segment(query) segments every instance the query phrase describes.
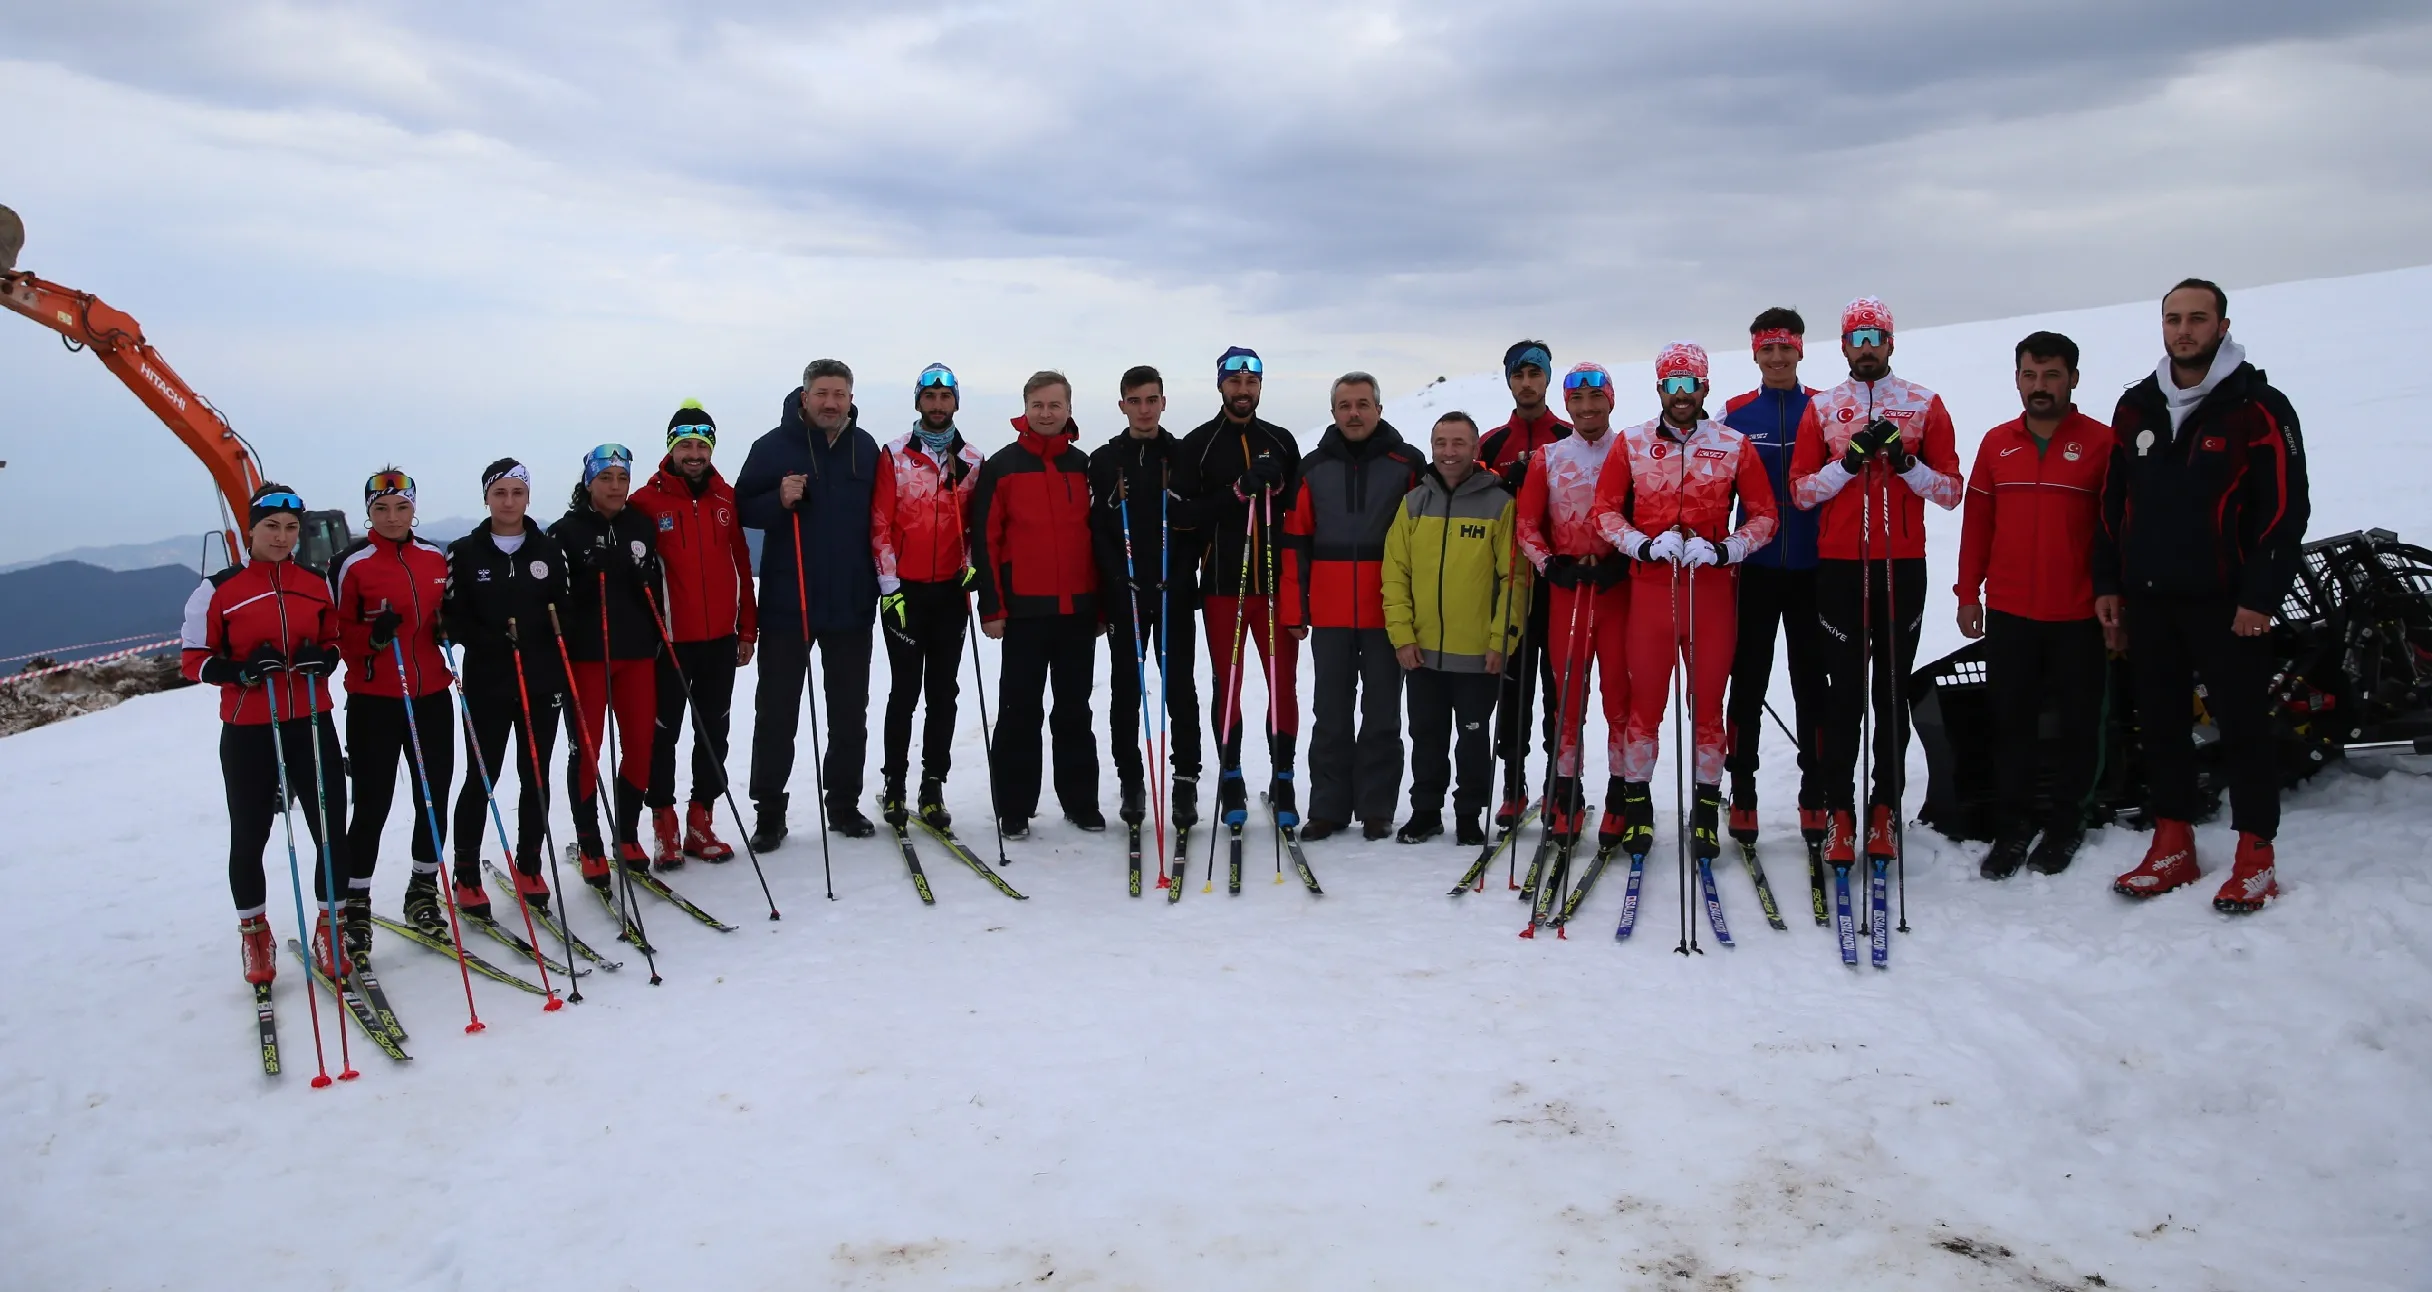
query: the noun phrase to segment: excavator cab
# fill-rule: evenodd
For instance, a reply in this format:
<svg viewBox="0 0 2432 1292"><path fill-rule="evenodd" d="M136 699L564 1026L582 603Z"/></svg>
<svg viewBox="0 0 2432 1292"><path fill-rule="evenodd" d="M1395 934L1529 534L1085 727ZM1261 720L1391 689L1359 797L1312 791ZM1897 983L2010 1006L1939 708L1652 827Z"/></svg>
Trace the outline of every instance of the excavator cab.
<svg viewBox="0 0 2432 1292"><path fill-rule="evenodd" d="M352 544L351 531L345 511L333 510L308 511L303 514L300 540L294 558L299 565L326 575L339 556Z"/></svg>

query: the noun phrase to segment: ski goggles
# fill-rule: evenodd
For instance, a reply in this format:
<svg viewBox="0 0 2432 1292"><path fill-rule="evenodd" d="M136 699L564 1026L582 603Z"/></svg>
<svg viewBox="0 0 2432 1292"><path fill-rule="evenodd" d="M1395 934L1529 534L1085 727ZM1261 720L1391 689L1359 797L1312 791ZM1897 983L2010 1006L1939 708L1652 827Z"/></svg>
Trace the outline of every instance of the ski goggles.
<svg viewBox="0 0 2432 1292"><path fill-rule="evenodd" d="M1702 383L1699 378L1691 374L1681 373L1664 377L1658 383L1659 391L1666 396L1696 393Z"/></svg>
<svg viewBox="0 0 2432 1292"><path fill-rule="evenodd" d="M942 366L933 366L921 372L916 383L916 391L932 389L958 390L959 384L955 374L949 369Z"/></svg>
<svg viewBox="0 0 2432 1292"><path fill-rule="evenodd" d="M305 509L304 501L294 492L273 492L258 496L248 506L248 525L257 524L269 515L285 512L301 516Z"/></svg>
<svg viewBox="0 0 2432 1292"><path fill-rule="evenodd" d="M1255 375L1263 375L1263 363L1257 355L1236 355L1224 359L1220 364L1220 377L1244 373Z"/></svg>
<svg viewBox="0 0 2432 1292"><path fill-rule="evenodd" d="M631 472L632 453L625 445L611 443L597 446L585 456L582 481L587 485L606 470L615 469Z"/></svg>
<svg viewBox="0 0 2432 1292"><path fill-rule="evenodd" d="M1885 344L1889 335L1886 329L1875 327L1864 327L1850 330L1844 336L1845 343L1856 348L1877 348Z"/></svg>
<svg viewBox="0 0 2432 1292"><path fill-rule="evenodd" d="M1563 386L1566 391L1584 388L1605 389L1609 384L1609 375L1603 370L1591 369L1573 371L1565 375Z"/></svg>
<svg viewBox="0 0 2432 1292"><path fill-rule="evenodd" d="M364 487L364 500L367 505L378 498L385 496L401 496L410 504L416 500L416 486L412 477L399 470L390 469L375 473L366 480Z"/></svg>

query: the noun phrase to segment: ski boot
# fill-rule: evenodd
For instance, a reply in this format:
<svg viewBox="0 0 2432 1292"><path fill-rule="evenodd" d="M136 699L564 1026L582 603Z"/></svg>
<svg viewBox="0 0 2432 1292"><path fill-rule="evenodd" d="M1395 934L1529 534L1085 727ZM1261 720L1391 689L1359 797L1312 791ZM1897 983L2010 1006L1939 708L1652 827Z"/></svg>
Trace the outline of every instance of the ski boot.
<svg viewBox="0 0 2432 1292"><path fill-rule="evenodd" d="M1820 852L1832 828L1832 813L1824 809L1801 807L1799 811L1800 830L1803 841L1812 852Z"/></svg>
<svg viewBox="0 0 2432 1292"><path fill-rule="evenodd" d="M1693 857L1710 862L1720 855L1720 834L1718 828L1723 806L1719 787L1710 783L1694 786L1694 796L1691 812L1691 848Z"/></svg>
<svg viewBox="0 0 2432 1292"><path fill-rule="evenodd" d="M852 803L841 804L831 803L828 814L830 827L847 838L864 839L874 837L877 827Z"/></svg>
<svg viewBox="0 0 2432 1292"><path fill-rule="evenodd" d="M891 827L901 830L908 826L909 816L904 800L904 793L900 782L890 780L881 791L881 818Z"/></svg>
<svg viewBox="0 0 2432 1292"><path fill-rule="evenodd" d="M1228 826L1241 826L1247 822L1246 789L1239 766L1227 766L1222 771L1219 782L1219 820Z"/></svg>
<svg viewBox="0 0 2432 1292"><path fill-rule="evenodd" d="M1007 841L1020 841L1029 838L1029 821L1027 817L1004 816L999 818L999 831L1002 838Z"/></svg>
<svg viewBox="0 0 2432 1292"><path fill-rule="evenodd" d="M404 894L403 911L406 924L426 932L439 933L445 929L445 920L440 908L437 871L416 871L410 877Z"/></svg>
<svg viewBox="0 0 2432 1292"><path fill-rule="evenodd" d="M1758 842L1759 830L1757 811L1757 797L1753 787L1735 784L1731 797L1727 828L1734 841L1751 848Z"/></svg>
<svg viewBox="0 0 2432 1292"><path fill-rule="evenodd" d="M657 869L664 871L678 869L683 865L685 857L682 847L678 818L673 806L651 808L651 818L655 849L654 863Z"/></svg>
<svg viewBox="0 0 2432 1292"><path fill-rule="evenodd" d="M350 960L368 961L372 944L373 927L371 901L368 890L356 890L341 905L344 935Z"/></svg>
<svg viewBox="0 0 2432 1292"><path fill-rule="evenodd" d="M934 829L945 831L951 828L952 817L942 802L943 783L940 779L924 777L920 787L917 808L918 815Z"/></svg>
<svg viewBox="0 0 2432 1292"><path fill-rule="evenodd" d="M747 840L750 847L755 854L771 852L781 847L789 833L785 799L781 797L774 800L756 802L756 823Z"/></svg>
<svg viewBox="0 0 2432 1292"><path fill-rule="evenodd" d="M464 919L486 921L493 919L489 897L485 888L478 882L466 883L461 875L453 887L453 894L459 915Z"/></svg>
<svg viewBox="0 0 2432 1292"><path fill-rule="evenodd" d="M1600 831L1600 843L1617 841L1624 853L1634 857L1644 857L1651 849L1654 841L1653 806L1648 782L1630 782L1614 778L1608 796L1610 817Z"/></svg>
<svg viewBox="0 0 2432 1292"><path fill-rule="evenodd" d="M1516 783L1508 787L1505 798L1494 814L1494 824L1498 832L1509 832L1528 810L1529 801L1525 791L1525 785Z"/></svg>
<svg viewBox="0 0 2432 1292"><path fill-rule="evenodd" d="M1823 862L1833 867L1846 868L1854 865L1856 844L1855 813L1850 809L1834 809L1828 812L1821 845Z"/></svg>
<svg viewBox="0 0 2432 1292"><path fill-rule="evenodd" d="M1545 817L1549 837L1561 844L1574 844L1581 833L1582 821L1580 786L1576 777L1557 776L1548 785Z"/></svg>
<svg viewBox="0 0 2432 1292"><path fill-rule="evenodd" d="M1440 810L1415 811L1395 836L1402 844L1420 844L1441 836L1445 832Z"/></svg>
<svg viewBox="0 0 2432 1292"><path fill-rule="evenodd" d="M2014 826L2007 826L2000 831L1980 864L1980 878L1997 881L2011 878L2026 861L2034 841L2032 833Z"/></svg>
<svg viewBox="0 0 2432 1292"><path fill-rule="evenodd" d="M1199 821L1197 804L1198 778L1196 774L1177 774L1172 779L1172 792L1169 808L1172 823L1179 831L1194 827Z"/></svg>
<svg viewBox="0 0 2432 1292"><path fill-rule="evenodd" d="M2139 898L2156 896L2192 883L2201 876L2191 825L2185 821L2162 818L2156 820L2153 840L2144 858L2137 867L2117 878L2113 885L2114 891L2122 895Z"/></svg>
<svg viewBox="0 0 2432 1292"><path fill-rule="evenodd" d="M1297 805L1297 797L1294 781L1294 773L1287 768L1273 772L1268 792L1278 824L1287 829L1297 827L1301 820Z"/></svg>
<svg viewBox="0 0 2432 1292"><path fill-rule="evenodd" d="M2046 875L2057 875L2068 869L2083 841L2085 832L2082 826L2071 823L2047 827L2026 862L2029 868Z"/></svg>
<svg viewBox="0 0 2432 1292"><path fill-rule="evenodd" d="M530 860L531 872L526 874L524 859L518 859L513 875L516 894L525 905L536 910L546 912L549 906L550 892L546 881L539 871L537 858Z"/></svg>
<svg viewBox="0 0 2432 1292"><path fill-rule="evenodd" d="M260 985L275 982L277 963L274 936L265 914L240 919L241 948L245 979L250 984Z"/></svg>
<svg viewBox="0 0 2432 1292"><path fill-rule="evenodd" d="M639 875L646 875L650 872L651 861L648 852L637 842L620 842L616 847L617 861L629 872Z"/></svg>
<svg viewBox="0 0 2432 1292"><path fill-rule="evenodd" d="M2244 914L2258 911L2279 892L2276 881L2275 853L2272 842L2241 830L2234 856L2232 872L2214 899L2214 909L2225 913Z"/></svg>
<svg viewBox="0 0 2432 1292"><path fill-rule="evenodd" d="M1875 803L1868 808L1868 825L1865 841L1865 852L1870 861L1891 861L1898 858L1900 851L1897 822L1893 807L1889 804Z"/></svg>
<svg viewBox="0 0 2432 1292"><path fill-rule="evenodd" d="M352 963L345 955L343 932L338 935L337 959L332 959L332 928L328 911L324 908L317 915L311 942L311 953L320 970L334 979L342 980L351 973Z"/></svg>
<svg viewBox="0 0 2432 1292"><path fill-rule="evenodd" d="M578 841L578 866L584 882L604 892L612 888L611 872L603 845L596 839Z"/></svg>
<svg viewBox="0 0 2432 1292"><path fill-rule="evenodd" d="M1120 792L1119 818L1128 826L1137 827L1146 819L1145 794L1140 784L1136 781L1123 783Z"/></svg>
<svg viewBox="0 0 2432 1292"><path fill-rule="evenodd" d="M1463 847L1482 847L1489 841L1476 811L1459 813L1455 829L1456 844Z"/></svg>
<svg viewBox="0 0 2432 1292"><path fill-rule="evenodd" d="M721 863L732 859L733 849L716 836L712 804L696 801L689 804L686 811L685 830L681 846L682 854L712 863Z"/></svg>

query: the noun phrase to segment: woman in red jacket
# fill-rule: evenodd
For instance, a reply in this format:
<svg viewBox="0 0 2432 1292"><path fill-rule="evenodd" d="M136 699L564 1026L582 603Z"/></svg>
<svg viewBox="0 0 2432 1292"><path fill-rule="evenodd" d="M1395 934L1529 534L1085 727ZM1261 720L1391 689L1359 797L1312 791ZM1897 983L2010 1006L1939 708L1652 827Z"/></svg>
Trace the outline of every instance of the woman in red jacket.
<svg viewBox="0 0 2432 1292"><path fill-rule="evenodd" d="M285 486L265 483L254 493L248 513L250 559L210 577L189 597L183 614L181 670L188 679L221 687L220 760L230 817L229 882L239 918L245 978L264 985L276 978L276 947L266 914L267 890L261 861L275 818L285 807L280 791L280 763L284 755L288 790L301 802L310 836L331 853L328 871L314 865L316 897L324 904L347 882L346 799L342 757L334 727L322 719L330 708L326 678L338 662L338 625L326 580L291 560L301 534L302 500ZM330 930L325 912L312 938L324 966L330 965Z"/></svg>

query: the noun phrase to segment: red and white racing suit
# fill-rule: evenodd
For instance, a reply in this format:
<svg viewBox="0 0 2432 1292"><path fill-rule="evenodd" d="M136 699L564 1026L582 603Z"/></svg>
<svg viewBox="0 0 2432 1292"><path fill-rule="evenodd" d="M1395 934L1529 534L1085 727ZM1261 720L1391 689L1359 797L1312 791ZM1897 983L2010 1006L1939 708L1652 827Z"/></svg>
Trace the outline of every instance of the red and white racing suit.
<svg viewBox="0 0 2432 1292"><path fill-rule="evenodd" d="M1608 768L1618 768L1621 755L1620 733L1630 693L1623 647L1629 603L1619 576L1627 569L1593 523L1598 481L1618 436L1609 430L1592 439L1580 431L1540 448L1522 486L1517 506L1519 542L1524 555L1542 576L1550 556L1596 559L1601 576L1571 589L1539 581L1549 594L1546 649L1559 682L1555 776L1580 776L1579 745L1585 717L1585 689L1590 669L1600 674L1600 690L1607 727Z"/></svg>

